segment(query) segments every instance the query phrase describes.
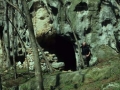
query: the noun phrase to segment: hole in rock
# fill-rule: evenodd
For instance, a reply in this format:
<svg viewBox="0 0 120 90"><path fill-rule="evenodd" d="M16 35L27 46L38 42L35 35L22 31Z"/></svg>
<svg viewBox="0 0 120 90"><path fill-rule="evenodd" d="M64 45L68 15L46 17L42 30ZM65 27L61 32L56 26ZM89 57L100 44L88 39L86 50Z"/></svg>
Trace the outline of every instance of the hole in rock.
<svg viewBox="0 0 120 90"><path fill-rule="evenodd" d="M49 5L49 7L50 7L53 14L54 15L56 16L58 13L58 9L55 7Z"/></svg>
<svg viewBox="0 0 120 90"><path fill-rule="evenodd" d="M15 60L16 62L20 61L22 64L24 62L25 56L26 55L19 56L15 55ZM13 64L13 57L11 55L10 59L12 66Z"/></svg>
<svg viewBox="0 0 120 90"><path fill-rule="evenodd" d="M119 52L120 54L120 41L117 41L116 44L117 49Z"/></svg>
<svg viewBox="0 0 120 90"><path fill-rule="evenodd" d="M117 19L120 19L120 15L118 13L116 16Z"/></svg>
<svg viewBox="0 0 120 90"><path fill-rule="evenodd" d="M81 3L77 4L74 10L75 11L84 11L88 10L88 7L86 2L79 2Z"/></svg>
<svg viewBox="0 0 120 90"><path fill-rule="evenodd" d="M22 49L17 52L20 54L24 53L22 51Z"/></svg>
<svg viewBox="0 0 120 90"><path fill-rule="evenodd" d="M44 6L44 4L41 0L41 2L38 0L34 1L36 2L30 4L29 7L29 11L31 12L36 11L41 7L39 6Z"/></svg>
<svg viewBox="0 0 120 90"><path fill-rule="evenodd" d="M22 48L22 46L20 42L18 44L19 49L20 48Z"/></svg>
<svg viewBox="0 0 120 90"><path fill-rule="evenodd" d="M26 38L25 36L21 39L25 42L26 42Z"/></svg>
<svg viewBox="0 0 120 90"><path fill-rule="evenodd" d="M2 39L3 33L3 28L4 27L0 26L0 39Z"/></svg>
<svg viewBox="0 0 120 90"><path fill-rule="evenodd" d="M11 46L9 50L10 50L11 53L12 51L12 47Z"/></svg>
<svg viewBox="0 0 120 90"><path fill-rule="evenodd" d="M88 29L84 31L84 37L87 33L88 35L91 31L91 28L89 27Z"/></svg>
<svg viewBox="0 0 120 90"><path fill-rule="evenodd" d="M75 57L74 48L73 47L74 43L71 41L70 40L67 36L55 35L54 37L50 39L50 38L47 40L45 40L39 43L40 44L43 49L44 47L45 52L46 50L49 51L51 53L53 53L57 56L58 60L58 62L64 62L65 64L64 70L70 70L75 71L76 69L76 61Z"/></svg>
<svg viewBox="0 0 120 90"><path fill-rule="evenodd" d="M71 5L71 2L68 2L64 5L67 7Z"/></svg>
<svg viewBox="0 0 120 90"><path fill-rule="evenodd" d="M111 20L107 19L109 20L106 20L102 22L102 26L106 26L111 23Z"/></svg>
<svg viewBox="0 0 120 90"><path fill-rule="evenodd" d="M41 20L44 20L46 18L44 17L40 17Z"/></svg>
<svg viewBox="0 0 120 90"><path fill-rule="evenodd" d="M101 3L99 3L98 6L98 10L100 13L101 7Z"/></svg>
<svg viewBox="0 0 120 90"><path fill-rule="evenodd" d="M48 23L51 24L53 23L53 20L49 20Z"/></svg>

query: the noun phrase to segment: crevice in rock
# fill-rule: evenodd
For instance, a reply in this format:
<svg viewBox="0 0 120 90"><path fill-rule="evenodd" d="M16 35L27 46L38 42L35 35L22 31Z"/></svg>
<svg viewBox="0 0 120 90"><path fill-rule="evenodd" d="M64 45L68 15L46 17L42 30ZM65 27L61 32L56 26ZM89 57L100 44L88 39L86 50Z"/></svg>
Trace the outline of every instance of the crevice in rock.
<svg viewBox="0 0 120 90"><path fill-rule="evenodd" d="M3 28L4 27L0 26L0 39L2 39L3 33Z"/></svg>
<svg viewBox="0 0 120 90"><path fill-rule="evenodd" d="M49 20L49 22L47 23L52 24L53 22L53 20Z"/></svg>
<svg viewBox="0 0 120 90"><path fill-rule="evenodd" d="M109 20L105 20L102 22L102 26L106 26L111 23L111 20L107 19Z"/></svg>
<svg viewBox="0 0 120 90"><path fill-rule="evenodd" d="M22 51L22 48L21 51L20 49L18 53L20 54L24 53Z"/></svg>
<svg viewBox="0 0 120 90"><path fill-rule="evenodd" d="M91 32L91 28L89 27L88 29L84 31L84 36L89 33Z"/></svg>
<svg viewBox="0 0 120 90"><path fill-rule="evenodd" d="M118 13L116 16L116 19L120 19L120 15Z"/></svg>
<svg viewBox="0 0 120 90"><path fill-rule="evenodd" d="M11 46L9 50L12 52L12 49Z"/></svg>
<svg viewBox="0 0 120 90"><path fill-rule="evenodd" d="M64 5L67 7L71 5L71 2L68 2Z"/></svg>
<svg viewBox="0 0 120 90"><path fill-rule="evenodd" d="M62 0L58 0L60 4L60 5L62 8L64 4Z"/></svg>
<svg viewBox="0 0 120 90"><path fill-rule="evenodd" d="M44 4L41 0L41 2L39 1L37 1L33 3L30 7L30 12L36 11L42 6L43 8Z"/></svg>
<svg viewBox="0 0 120 90"><path fill-rule="evenodd" d="M117 49L119 52L120 54L120 41L116 41L116 45Z"/></svg>
<svg viewBox="0 0 120 90"><path fill-rule="evenodd" d="M51 39L52 40L47 40L47 39L39 43L40 44L42 48L44 48L45 51L49 51L51 53L55 54L57 56L58 60L58 62L64 62L65 64L64 70L70 70L75 71L76 69L76 60L75 56L74 47L73 49L74 43L69 39L70 38L66 36L62 36L57 34L58 35L56 35L52 38ZM50 38L49 36L48 39L50 39Z"/></svg>
<svg viewBox="0 0 120 90"><path fill-rule="evenodd" d="M25 59L25 55L19 56L15 55L15 60L16 62L21 61L19 62L23 63ZM13 57L11 55L10 59L12 66L13 64Z"/></svg>
<svg viewBox="0 0 120 90"><path fill-rule="evenodd" d="M79 2L81 3L77 4L74 10L75 11L84 11L88 10L88 7L86 2Z"/></svg>
<svg viewBox="0 0 120 90"><path fill-rule="evenodd" d="M103 35L102 31L100 34L99 32L99 36L102 36Z"/></svg>
<svg viewBox="0 0 120 90"><path fill-rule="evenodd" d="M72 35L74 34L70 32L66 33L68 34L70 39L74 42L76 42L75 39L74 35ZM80 38L77 33L75 33L78 40L80 39Z"/></svg>
<svg viewBox="0 0 120 90"><path fill-rule="evenodd" d="M55 7L48 5L51 9L52 13L52 14L56 16L58 13L58 9Z"/></svg>
<svg viewBox="0 0 120 90"><path fill-rule="evenodd" d="M116 42L116 47L119 53L120 53L120 41L118 37L119 37L119 34L118 34L120 30L116 31L118 32L114 32L114 34Z"/></svg>
<svg viewBox="0 0 120 90"><path fill-rule="evenodd" d="M101 7L102 0L101 0L99 4L98 5L98 10L100 13Z"/></svg>
<svg viewBox="0 0 120 90"><path fill-rule="evenodd" d="M26 37L24 37L22 38L25 43L26 41Z"/></svg>

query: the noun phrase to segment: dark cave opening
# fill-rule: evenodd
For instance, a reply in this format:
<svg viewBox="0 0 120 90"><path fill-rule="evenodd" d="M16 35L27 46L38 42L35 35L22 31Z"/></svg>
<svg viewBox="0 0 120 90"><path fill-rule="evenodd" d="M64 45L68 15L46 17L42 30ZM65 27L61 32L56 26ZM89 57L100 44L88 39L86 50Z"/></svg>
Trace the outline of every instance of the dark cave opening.
<svg viewBox="0 0 120 90"><path fill-rule="evenodd" d="M3 28L4 27L0 26L0 39L2 39L3 33Z"/></svg>
<svg viewBox="0 0 120 90"><path fill-rule="evenodd" d="M77 4L74 10L75 11L84 11L88 10L88 7L86 2L79 2L81 3Z"/></svg>
<svg viewBox="0 0 120 90"><path fill-rule="evenodd" d="M46 41L40 43L41 47L45 49L43 50L46 50L50 52L51 53L57 54L56 55L58 59L58 62L64 62L65 64L64 70L70 70L75 71L76 69L76 61L73 45L75 44L66 36L57 35L53 38L54 40L53 39L51 43L50 40L46 40Z"/></svg>

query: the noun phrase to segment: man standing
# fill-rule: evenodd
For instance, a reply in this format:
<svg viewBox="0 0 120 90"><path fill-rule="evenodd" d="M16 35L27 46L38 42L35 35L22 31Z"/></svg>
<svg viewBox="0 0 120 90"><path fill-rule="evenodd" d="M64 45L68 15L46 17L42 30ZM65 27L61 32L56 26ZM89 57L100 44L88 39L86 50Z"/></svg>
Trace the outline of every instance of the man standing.
<svg viewBox="0 0 120 90"><path fill-rule="evenodd" d="M82 54L85 66L89 67L89 63L91 54L89 47L86 43L87 42L83 42L81 47L82 49Z"/></svg>

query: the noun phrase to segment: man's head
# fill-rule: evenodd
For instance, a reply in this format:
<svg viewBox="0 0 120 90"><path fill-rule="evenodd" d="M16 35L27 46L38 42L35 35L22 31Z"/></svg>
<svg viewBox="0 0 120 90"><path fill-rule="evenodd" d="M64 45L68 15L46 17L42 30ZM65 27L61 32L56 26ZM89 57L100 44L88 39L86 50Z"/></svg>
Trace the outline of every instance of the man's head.
<svg viewBox="0 0 120 90"><path fill-rule="evenodd" d="M83 41L82 46L85 46L86 44L86 42L84 42Z"/></svg>

